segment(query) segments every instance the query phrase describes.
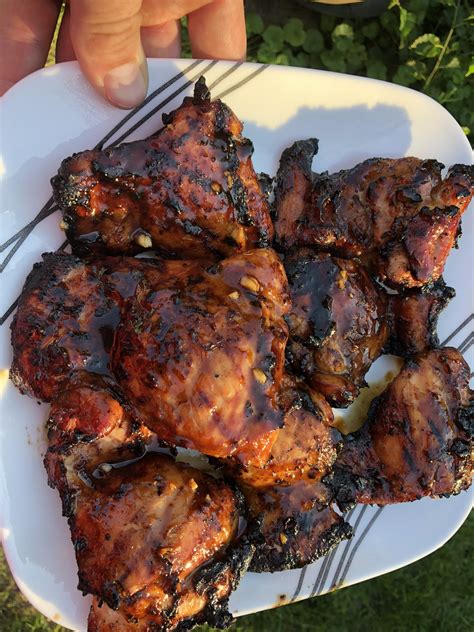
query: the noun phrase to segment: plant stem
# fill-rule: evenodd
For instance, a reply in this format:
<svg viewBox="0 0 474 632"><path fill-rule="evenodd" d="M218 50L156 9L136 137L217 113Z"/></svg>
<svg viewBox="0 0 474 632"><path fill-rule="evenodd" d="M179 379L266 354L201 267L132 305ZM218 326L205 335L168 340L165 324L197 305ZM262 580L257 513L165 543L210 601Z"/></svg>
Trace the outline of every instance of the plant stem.
<svg viewBox="0 0 474 632"><path fill-rule="evenodd" d="M442 49L430 74L426 80L423 86L423 91L429 86L431 82L438 70L449 45L451 39L454 34L457 16L460 4L460 0L458 0L456 5L452 22L451 26Z"/></svg>

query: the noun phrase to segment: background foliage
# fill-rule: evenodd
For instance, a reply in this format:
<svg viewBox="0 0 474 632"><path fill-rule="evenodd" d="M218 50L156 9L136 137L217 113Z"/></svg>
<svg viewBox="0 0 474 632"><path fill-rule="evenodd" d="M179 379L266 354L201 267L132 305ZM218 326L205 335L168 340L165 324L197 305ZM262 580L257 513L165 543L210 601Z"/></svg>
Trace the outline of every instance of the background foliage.
<svg viewBox="0 0 474 632"><path fill-rule="evenodd" d="M272 18L272 12L263 13L262 8L266 3L252 2L247 15L247 28L249 40L248 60L253 61L324 69L386 80L425 92L447 108L463 127L474 145L474 10L467 0L391 0L388 9L376 18L349 20L307 11L298 16L299 12L295 4L290 2L276 3L286 7L277 24Z"/></svg>

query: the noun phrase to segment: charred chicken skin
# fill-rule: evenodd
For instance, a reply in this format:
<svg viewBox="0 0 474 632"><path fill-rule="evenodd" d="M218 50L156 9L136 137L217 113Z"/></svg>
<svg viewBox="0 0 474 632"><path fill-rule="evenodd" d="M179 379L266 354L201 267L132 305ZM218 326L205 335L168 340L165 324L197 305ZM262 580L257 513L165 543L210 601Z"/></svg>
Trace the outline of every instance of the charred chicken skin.
<svg viewBox="0 0 474 632"><path fill-rule="evenodd" d="M325 253L314 253L306 248L285 259L285 267L290 285L291 309L286 317L289 327L289 340L286 351L287 361L293 372L302 376L311 387L324 395L333 406L345 407L357 397L360 387L365 385L364 376L387 342L388 330L386 319L386 297L373 283L363 268L354 261L337 258Z"/></svg>
<svg viewBox="0 0 474 632"><path fill-rule="evenodd" d="M473 469L474 398L469 386L469 367L456 349L448 347L429 351L411 358L386 390L373 402L365 425L347 440L335 464L332 483L335 487L337 501L343 507L354 502L384 505L415 500L425 496L437 496L455 494L470 486Z"/></svg>
<svg viewBox="0 0 474 632"><path fill-rule="evenodd" d="M390 334L389 340L384 350L386 352L405 357L421 353L439 346L439 339L437 333L437 324L439 315L449 302L455 295L454 289L446 285L441 277L435 284L427 286L421 289L413 289L389 296L387 317Z"/></svg>
<svg viewBox="0 0 474 632"><path fill-rule="evenodd" d="M342 444L342 438L339 432L330 425L334 422L332 410L321 394L308 390L304 392L294 380L286 376L284 380L285 391L282 397L290 407L285 417L284 427L280 429L267 462L260 467L225 464L236 479L244 494L251 514L260 525L261 539L251 563L250 570L257 572L272 572L301 567L321 557L342 540L351 536L352 529L329 505L331 498L327 488L319 482L332 468Z"/></svg>
<svg viewBox="0 0 474 632"><path fill-rule="evenodd" d="M173 445L196 449L215 458L238 454L246 461L250 455L257 463L266 459L276 436L275 432L283 423L284 412L279 404L278 398L283 372L287 327L283 317L289 307L286 275L278 258L272 250L260 249L231 257L193 277L189 277L185 288L167 288L145 284L140 285L117 331L113 354L113 370L124 393L134 404L147 425L162 439Z"/></svg>
<svg viewBox="0 0 474 632"><path fill-rule="evenodd" d="M11 328L12 332L13 361L10 376L15 385L23 392L47 402L51 401L72 380L76 381L91 374L102 375L104 379L113 381L109 357L115 335L126 301L133 297L138 284L148 278L149 283L185 285L189 277L202 268L202 261L162 261L156 260L112 257L88 262L71 255L50 253L43 255L43 262L35 264L25 283Z"/></svg>
<svg viewBox="0 0 474 632"><path fill-rule="evenodd" d="M441 176L442 164L434 160L423 160L411 157L396 159L371 158L350 169L331 174L316 174L312 172L311 163L318 146L316 139L296 143L283 152L278 173L275 196L276 220L275 227L278 244L285 250L305 246L327 251L343 257L361 257L366 260L372 272L389 285L396 287L419 287L437 280L443 272L446 259L458 235L461 216L471 199L474 189L474 167L463 165L453 165L444 181Z"/></svg>
<svg viewBox="0 0 474 632"><path fill-rule="evenodd" d="M120 312L118 305L107 297L103 286L94 270L75 257L68 255L45 254L42 262L35 264L25 283L11 328L14 357L10 372L11 379L22 392L47 402L51 401L69 381L81 373L109 374L108 346L111 334L119 322Z"/></svg>
<svg viewBox="0 0 474 632"><path fill-rule="evenodd" d="M50 445L45 460L50 485L58 489L71 530L79 571L79 589L97 596L89 618L89 632L111 629L126 630L173 630L182 625L189 627L197 623L226 626L233 620L227 609L228 597L248 564L255 547L244 537L239 539L239 520L245 516L241 495L225 483L185 464L175 462L170 456L151 452L144 455L145 446L151 440L151 433L131 419L109 392L95 385L67 390L53 404L49 424ZM108 628L111 619L123 627Z"/></svg>
<svg viewBox="0 0 474 632"><path fill-rule="evenodd" d="M210 256L223 256L270 244L273 234L268 201L252 165L251 157L253 150L251 142L242 136L242 124L228 107L219 101L212 101L203 79L196 84L194 98L186 97L178 109L163 118L164 127L150 138L108 149L81 152L63 161L58 174L52 181L54 198L63 212L63 226L76 254L133 254L152 248L180 258L198 258Z"/></svg>

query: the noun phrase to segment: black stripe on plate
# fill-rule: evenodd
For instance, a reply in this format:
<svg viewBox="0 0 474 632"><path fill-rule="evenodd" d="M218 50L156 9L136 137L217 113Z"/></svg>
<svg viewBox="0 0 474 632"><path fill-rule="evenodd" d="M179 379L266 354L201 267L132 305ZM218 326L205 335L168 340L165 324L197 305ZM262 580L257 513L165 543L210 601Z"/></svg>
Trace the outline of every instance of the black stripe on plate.
<svg viewBox="0 0 474 632"><path fill-rule="evenodd" d="M18 304L20 297L21 296L18 296L6 311L0 318L0 326L2 326L16 308Z"/></svg>
<svg viewBox="0 0 474 632"><path fill-rule="evenodd" d="M334 558L335 549L330 556L326 557L325 562L322 566L316 580L309 597L312 597L321 593ZM366 506L362 506L362 508L353 527L353 536L356 535L358 525L365 511ZM358 507L357 506L351 510L347 516L348 521L354 514ZM354 539L352 539L344 543L350 546Z"/></svg>
<svg viewBox="0 0 474 632"><path fill-rule="evenodd" d="M326 556L317 576L312 590L310 594L311 597L315 595L318 592L321 585L321 580L324 575L326 568L329 563L329 556ZM355 511L356 508L352 508L349 512L345 518L346 521L349 521ZM332 564L332 559L331 562Z"/></svg>
<svg viewBox="0 0 474 632"><path fill-rule="evenodd" d="M103 139L96 144L95 149L102 149L105 143L117 132L122 128L125 123L129 121L132 117L140 111L151 101L181 78L188 72L192 70L197 66L202 63L203 60L196 60L182 71L178 73L147 96L141 104L132 110L124 117L105 135ZM111 145L116 145L116 140L113 144Z"/></svg>
<svg viewBox="0 0 474 632"><path fill-rule="evenodd" d="M211 91L218 85L237 70L243 63L244 62L237 62L225 72L212 83L208 86L209 91ZM211 96L212 98L212 94L211 92Z"/></svg>
<svg viewBox="0 0 474 632"><path fill-rule="evenodd" d="M309 565L305 565L301 570L296 589L290 601L290 603L294 602L299 595L301 591L304 579ZM318 583L320 577L323 570L327 563L328 556L326 556L323 561L315 583ZM356 509L354 508L344 517L345 521L349 521L350 518ZM339 544L333 549L333 553L338 548Z"/></svg>
<svg viewBox="0 0 474 632"><path fill-rule="evenodd" d="M202 70L195 74L184 83L184 84L156 106L148 112L138 121L129 128L120 136L114 141L114 145L119 144L125 140L128 136L139 128L144 123L151 118L172 100L195 82L199 77L207 72L218 63L217 60L211 62Z"/></svg>
<svg viewBox="0 0 474 632"><path fill-rule="evenodd" d="M355 543L353 548L340 579L339 586L343 583L351 566L357 552L357 551L372 527L382 512L385 507L378 507L377 510L361 534L360 538Z"/></svg>
<svg viewBox="0 0 474 632"><path fill-rule="evenodd" d="M20 235L3 261L0 265L0 274L4 271L15 254L37 225L45 219L59 210L58 207L54 207L39 213L34 220L33 220L25 227L20 231Z"/></svg>
<svg viewBox="0 0 474 632"><path fill-rule="evenodd" d="M459 352L464 354L466 350L472 345L474 337L474 331L472 331L457 347Z"/></svg>
<svg viewBox="0 0 474 632"><path fill-rule="evenodd" d="M303 582L308 568L306 564L301 570L296 588L294 593L290 601L290 603L295 601L301 591Z"/></svg>
<svg viewBox="0 0 474 632"><path fill-rule="evenodd" d="M446 339L442 341L441 346L446 346L448 342L454 338L470 321L474 319L474 313L469 316L451 333Z"/></svg>
<svg viewBox="0 0 474 632"><path fill-rule="evenodd" d="M0 245L0 252L2 252L10 245L20 238L25 230L30 227L34 227L38 223L47 217L58 209L58 207L50 208L46 208L46 205L40 211L35 218L8 239L7 241ZM47 205L50 205L48 200Z"/></svg>
<svg viewBox="0 0 474 632"><path fill-rule="evenodd" d="M215 97L217 99L221 99L233 92L247 83L267 69L270 66L267 64L261 66L247 77L243 79L239 82L233 86L222 92Z"/></svg>

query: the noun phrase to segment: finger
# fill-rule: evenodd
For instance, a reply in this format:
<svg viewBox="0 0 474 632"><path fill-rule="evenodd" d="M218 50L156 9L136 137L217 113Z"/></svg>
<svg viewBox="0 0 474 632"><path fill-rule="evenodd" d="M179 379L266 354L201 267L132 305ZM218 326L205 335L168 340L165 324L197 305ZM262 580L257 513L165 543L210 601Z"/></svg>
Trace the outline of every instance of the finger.
<svg viewBox="0 0 474 632"><path fill-rule="evenodd" d="M246 32L243 0L217 0L193 12L188 15L188 25L193 57L203 59L225 59L238 60L245 59L246 53Z"/></svg>
<svg viewBox="0 0 474 632"><path fill-rule="evenodd" d="M70 11L67 5L63 16L58 36L56 47L56 62L62 62L71 61L76 59L76 57L71 39L70 30Z"/></svg>
<svg viewBox="0 0 474 632"><path fill-rule="evenodd" d="M44 66L48 53L59 11L58 5L50 0L22 0L0 0L0 13L2 17L0 24L0 94L4 94L11 86L27 75Z"/></svg>
<svg viewBox="0 0 474 632"><path fill-rule="evenodd" d="M174 58L179 57L181 52L181 30L179 21L174 20L160 25L150 26L142 26L141 32L142 43L146 57L150 57L165 58L163 57Z"/></svg>
<svg viewBox="0 0 474 632"><path fill-rule="evenodd" d="M70 0L71 13L70 34L76 56L85 75L100 94L116 106L128 109L134 107L143 101L146 95L148 82L146 62L140 36L141 18L141 0Z"/></svg>

